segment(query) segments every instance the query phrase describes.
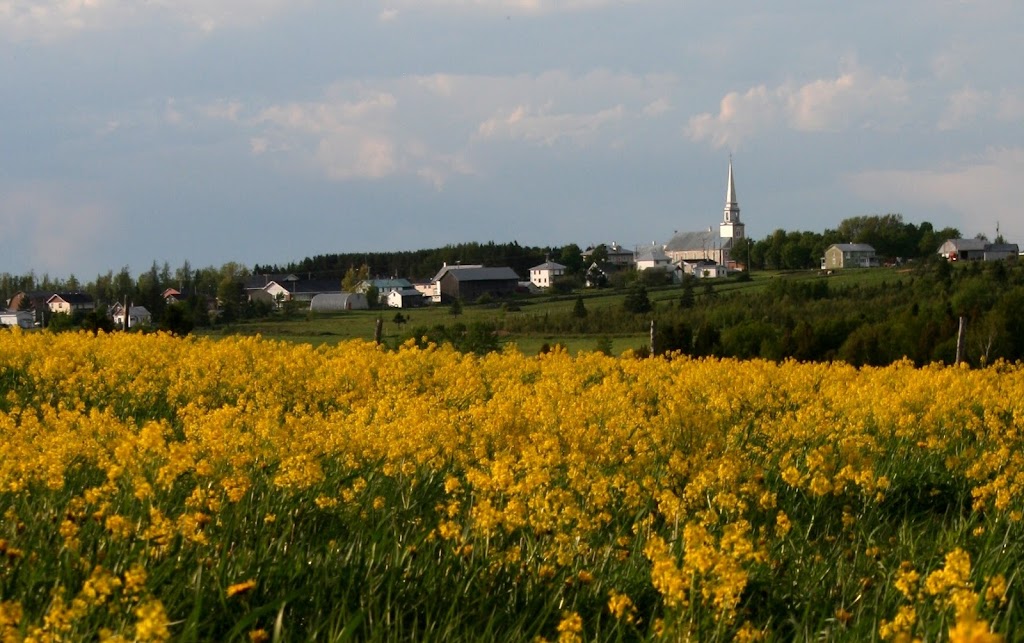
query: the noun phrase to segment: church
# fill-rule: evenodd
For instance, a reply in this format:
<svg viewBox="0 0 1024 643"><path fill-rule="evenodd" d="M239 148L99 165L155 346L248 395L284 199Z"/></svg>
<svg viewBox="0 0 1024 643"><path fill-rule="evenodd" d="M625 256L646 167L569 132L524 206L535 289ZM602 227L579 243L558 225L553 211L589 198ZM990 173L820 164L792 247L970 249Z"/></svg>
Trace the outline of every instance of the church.
<svg viewBox="0 0 1024 643"><path fill-rule="evenodd" d="M663 249L673 263L700 261L708 261L730 268L735 268L738 260L730 255L735 241L745 238L745 228L740 218L740 209L737 202L732 162L730 157L728 172L728 177L723 218L716 232L711 226L706 230L691 232L676 233Z"/></svg>

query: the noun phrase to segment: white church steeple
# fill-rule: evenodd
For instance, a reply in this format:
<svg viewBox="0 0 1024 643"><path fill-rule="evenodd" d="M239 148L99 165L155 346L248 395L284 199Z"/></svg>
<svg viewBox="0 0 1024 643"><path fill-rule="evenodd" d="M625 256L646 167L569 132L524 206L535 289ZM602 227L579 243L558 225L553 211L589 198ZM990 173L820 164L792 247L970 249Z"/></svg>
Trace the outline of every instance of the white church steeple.
<svg viewBox="0 0 1024 643"><path fill-rule="evenodd" d="M723 220L720 226L720 237L724 239L740 239L744 238L744 225L740 220L740 209L737 202L733 172L732 160L730 155L728 171L728 178Z"/></svg>

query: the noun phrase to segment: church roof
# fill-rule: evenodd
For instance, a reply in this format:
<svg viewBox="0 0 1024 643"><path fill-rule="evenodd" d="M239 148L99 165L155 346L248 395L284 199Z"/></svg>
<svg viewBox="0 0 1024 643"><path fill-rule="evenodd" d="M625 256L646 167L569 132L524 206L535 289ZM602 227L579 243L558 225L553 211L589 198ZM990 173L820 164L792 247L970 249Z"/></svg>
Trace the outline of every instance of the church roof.
<svg viewBox="0 0 1024 643"><path fill-rule="evenodd" d="M710 251L718 248L731 249L733 238L721 238L716 231L708 230L678 233L671 238L664 249L669 252L693 251L702 250Z"/></svg>

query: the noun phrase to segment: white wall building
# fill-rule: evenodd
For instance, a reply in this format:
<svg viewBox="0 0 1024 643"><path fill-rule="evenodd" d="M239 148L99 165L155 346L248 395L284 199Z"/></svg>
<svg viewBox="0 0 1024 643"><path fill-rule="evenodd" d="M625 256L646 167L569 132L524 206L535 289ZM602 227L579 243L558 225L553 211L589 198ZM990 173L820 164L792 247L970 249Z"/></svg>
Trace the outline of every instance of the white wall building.
<svg viewBox="0 0 1024 643"><path fill-rule="evenodd" d="M567 268L563 265L549 261L546 262L530 269L530 283L539 288L545 289L551 287L557 277L563 276Z"/></svg>

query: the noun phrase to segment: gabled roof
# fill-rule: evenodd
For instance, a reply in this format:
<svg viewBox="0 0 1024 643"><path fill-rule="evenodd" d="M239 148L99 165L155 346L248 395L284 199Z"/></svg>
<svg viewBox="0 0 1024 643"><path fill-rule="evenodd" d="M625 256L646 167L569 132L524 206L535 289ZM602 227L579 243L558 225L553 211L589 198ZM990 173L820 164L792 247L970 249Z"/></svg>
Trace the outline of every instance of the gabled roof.
<svg viewBox="0 0 1024 643"><path fill-rule="evenodd" d="M84 304L93 303L92 297L86 293L78 292L65 292L61 293L55 293L47 299L48 305L51 301L60 300L70 304Z"/></svg>
<svg viewBox="0 0 1024 643"><path fill-rule="evenodd" d="M537 266L530 268L531 271L544 270L549 270L553 271L560 270L566 270L566 266L550 261L546 261L546 262Z"/></svg>
<svg viewBox="0 0 1024 643"><path fill-rule="evenodd" d="M842 244L834 244L829 248L834 247L843 252L875 252L875 250L870 244L854 243L844 243Z"/></svg>
<svg viewBox="0 0 1024 643"><path fill-rule="evenodd" d="M942 245L946 245L948 244L958 252L971 251L981 251L986 249L987 243L986 241L978 239L949 239Z"/></svg>
<svg viewBox="0 0 1024 643"><path fill-rule="evenodd" d="M431 281L435 282L440 281L442 277L450 271L459 270L465 270L469 269L482 268L483 264L471 264L463 265L459 264L451 265L445 264L434 277Z"/></svg>
<svg viewBox="0 0 1024 643"><path fill-rule="evenodd" d="M457 282L479 281L519 281L519 277L517 273L509 267L478 267L476 268L463 268L449 272Z"/></svg>
<svg viewBox="0 0 1024 643"><path fill-rule="evenodd" d="M639 262L643 261L659 263L667 263L671 260L669 258L663 249L657 246L645 246L636 251L635 261Z"/></svg>
<svg viewBox="0 0 1024 643"><path fill-rule="evenodd" d="M299 281L299 277L291 273L277 273L275 274L266 274L250 275L245 278L245 288L251 290L264 288L272 282L275 282L284 287L286 282L292 282Z"/></svg>

